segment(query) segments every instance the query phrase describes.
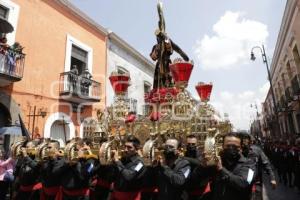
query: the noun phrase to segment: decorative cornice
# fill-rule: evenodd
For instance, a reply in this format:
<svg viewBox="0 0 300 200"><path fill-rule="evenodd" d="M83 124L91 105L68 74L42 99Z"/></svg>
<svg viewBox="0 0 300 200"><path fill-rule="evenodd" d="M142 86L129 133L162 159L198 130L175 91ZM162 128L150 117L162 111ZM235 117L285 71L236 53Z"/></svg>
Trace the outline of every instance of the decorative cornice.
<svg viewBox="0 0 300 200"><path fill-rule="evenodd" d="M101 33L102 35L107 36L108 33L107 30L92 19L79 9L75 6L68 0L54 0L53 2L57 3L58 4L68 10L74 15L78 17L79 19L92 27Z"/></svg>
<svg viewBox="0 0 300 200"><path fill-rule="evenodd" d="M279 31L275 49L271 65L271 74L272 80L273 80L276 69L277 66L280 58L281 53L282 55L283 46L287 38L288 32L290 28L292 21L292 19L295 13L297 6L297 0L288 0L286 4L284 13L283 18L281 24L280 31Z"/></svg>

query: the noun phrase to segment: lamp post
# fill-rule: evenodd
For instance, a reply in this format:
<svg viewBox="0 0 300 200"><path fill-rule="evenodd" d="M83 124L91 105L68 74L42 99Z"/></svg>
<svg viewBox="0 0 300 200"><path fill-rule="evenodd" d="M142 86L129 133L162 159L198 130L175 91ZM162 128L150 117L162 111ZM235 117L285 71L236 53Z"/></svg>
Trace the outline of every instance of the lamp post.
<svg viewBox="0 0 300 200"><path fill-rule="evenodd" d="M264 45L261 46L263 47L258 46L254 46L251 51L251 58L249 58L253 61L255 61L256 58L253 51L255 49L260 49L262 55L262 59L265 64L267 69L268 77L270 85L271 94L274 106L275 115L276 119L276 121L278 125L279 134L281 135L281 131L279 126L279 122L278 111L275 98L274 91L273 87L272 80L269 68L269 66L265 50Z"/></svg>

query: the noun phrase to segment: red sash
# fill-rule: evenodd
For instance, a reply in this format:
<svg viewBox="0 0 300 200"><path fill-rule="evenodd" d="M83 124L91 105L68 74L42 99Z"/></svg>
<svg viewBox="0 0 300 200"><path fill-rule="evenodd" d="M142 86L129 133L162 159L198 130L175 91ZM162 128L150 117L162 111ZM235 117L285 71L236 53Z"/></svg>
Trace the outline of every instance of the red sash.
<svg viewBox="0 0 300 200"><path fill-rule="evenodd" d="M59 193L60 187L61 186L48 187L44 187L43 185L42 191L40 195L40 200L46 200L46 196L44 195L51 196L55 196Z"/></svg>
<svg viewBox="0 0 300 200"><path fill-rule="evenodd" d="M96 181L96 186L108 189L111 189L113 184L108 182L109 181L106 181L102 179L98 178Z"/></svg>
<svg viewBox="0 0 300 200"><path fill-rule="evenodd" d="M61 186L60 189L56 196L55 200L63 200L63 194L65 194L69 196L88 196L90 195L90 191L89 188L79 189L73 190L69 190L63 189Z"/></svg>
<svg viewBox="0 0 300 200"><path fill-rule="evenodd" d="M38 190L42 189L42 184L40 183L35 183L37 184L26 186L22 185L20 186L20 190L24 192L29 192Z"/></svg>
<svg viewBox="0 0 300 200"><path fill-rule="evenodd" d="M188 194L192 195L190 196L200 196L205 194L211 192L210 185L209 183L208 183L205 188L204 190L198 189L196 189Z"/></svg>
<svg viewBox="0 0 300 200"><path fill-rule="evenodd" d="M43 191L46 195L51 196L56 196L56 195L59 191L60 190L60 186L56 186L52 187L43 187Z"/></svg>
<svg viewBox="0 0 300 200"><path fill-rule="evenodd" d="M256 192L256 185L254 184L253 183L252 190L253 193Z"/></svg>
<svg viewBox="0 0 300 200"><path fill-rule="evenodd" d="M134 192L126 192L114 191L111 196L110 200L140 200L141 198L141 193L140 191Z"/></svg>

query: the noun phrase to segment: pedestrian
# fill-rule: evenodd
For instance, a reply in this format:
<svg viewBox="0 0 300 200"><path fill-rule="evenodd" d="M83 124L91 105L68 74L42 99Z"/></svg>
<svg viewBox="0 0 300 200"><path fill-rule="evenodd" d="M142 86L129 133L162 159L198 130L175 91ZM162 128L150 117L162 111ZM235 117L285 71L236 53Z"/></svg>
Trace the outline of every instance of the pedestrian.
<svg viewBox="0 0 300 200"><path fill-rule="evenodd" d="M282 147L280 158L280 163L282 171L282 176L283 182L285 186L288 186L288 172L289 168L288 163L288 152L289 150L287 144L284 143L284 145Z"/></svg>
<svg viewBox="0 0 300 200"><path fill-rule="evenodd" d="M264 153L260 147L252 144L252 139L250 135L246 133L241 133L242 143L242 152L245 157L251 160L255 164L256 168L256 173L254 189L254 195L256 200L263 199L262 195L263 176L262 178L263 172L265 172L269 175L270 181L271 184L273 189L275 189L277 184L276 181L275 176L268 158Z"/></svg>
<svg viewBox="0 0 300 200"><path fill-rule="evenodd" d="M91 192L91 200L107 200L109 197L110 193L112 189L114 178L115 180L114 174L115 176L115 168L110 164L103 164L103 166L100 162L99 165L96 166L93 173L96 177L95 181L93 181L93 188Z"/></svg>
<svg viewBox="0 0 300 200"><path fill-rule="evenodd" d="M251 191L255 175L255 164L250 160L246 158L242 155L241 140L237 133L229 133L224 136L223 141L223 149L220 154L220 158L218 162L216 176L213 180L211 185L212 195L212 200L251 200Z"/></svg>
<svg viewBox="0 0 300 200"><path fill-rule="evenodd" d="M184 191L184 186L191 172L191 168L189 162L183 158L179 156L179 150L180 146L178 140L174 138L169 138L165 143L163 154L163 158L160 158L153 163L157 174L158 194L158 200L181 200L186 198Z"/></svg>
<svg viewBox="0 0 300 200"><path fill-rule="evenodd" d="M102 163L99 160L99 164L94 168L92 172L95 179L94 179L92 183L91 194L90 199L93 200L106 200L108 199L111 192L113 186L113 182L115 179L115 169L112 163ZM105 154L106 149L104 148L100 148L99 151L99 157L100 159L101 155ZM106 140L101 142L101 143L106 142L108 141Z"/></svg>
<svg viewBox="0 0 300 200"><path fill-rule="evenodd" d="M3 149L0 149L0 199L4 200L5 199L8 192L9 186L10 184L13 180L13 162L12 158L5 159L5 154Z"/></svg>
<svg viewBox="0 0 300 200"><path fill-rule="evenodd" d="M287 171L288 183L289 187L293 187L294 185L295 170L296 164L296 154L294 146L290 145L289 144L287 151L287 162L288 166Z"/></svg>
<svg viewBox="0 0 300 200"><path fill-rule="evenodd" d="M64 158L62 156L59 151L60 145L59 141L55 140L51 140L48 145L48 156L47 160L42 163L41 170L41 175L40 179L43 186L42 191L43 200L54 200L59 191L61 184L61 178L63 175L60 169L62 168L65 162Z"/></svg>
<svg viewBox="0 0 300 200"><path fill-rule="evenodd" d="M151 166L145 166L145 168L143 176L142 186L142 191L141 195L142 195L141 199L144 200L155 200L157 199L158 191L157 180L157 176L156 172L155 167Z"/></svg>
<svg viewBox="0 0 300 200"><path fill-rule="evenodd" d="M117 151L114 152L113 163L116 170L116 175L114 185L114 190L111 197L111 200L141 200L141 194L142 178L144 170L144 163L142 159L138 154L138 151L140 147L140 142L135 136L131 135L126 138L124 155L120 159Z"/></svg>
<svg viewBox="0 0 300 200"><path fill-rule="evenodd" d="M69 160L65 162L63 166L59 169L59 173L64 174L61 178L61 189L58 195L57 200L88 200L90 195L90 182L93 174L92 173L93 168L97 165L96 159L92 157L87 157L86 154L90 149L90 148L83 140L79 138L75 138L75 140L70 141L69 144L74 145L75 150L78 154L73 159L75 160ZM69 153L71 152L66 152Z"/></svg>
<svg viewBox="0 0 300 200"><path fill-rule="evenodd" d="M26 148L22 148L22 155L23 159L21 160L20 161L20 167L17 174L19 178L19 182L20 186L18 192L17 190L16 200L35 200L39 198L40 194L40 190L42 187L41 183L39 181L40 172L39 174L40 167L40 163L39 163L35 160L35 156L34 152L29 151L33 149L34 149L39 145L40 141L34 140L26 142Z"/></svg>
<svg viewBox="0 0 300 200"><path fill-rule="evenodd" d="M190 163L191 169L191 175L188 179L185 185L186 190L188 194L188 199L191 200L202 200L207 199L210 191L209 186L209 182L210 178L215 172L215 167L210 167L205 165L203 161L202 154L198 147L198 141L196 135L192 134L187 136L186 145L186 149L184 159L185 159Z"/></svg>

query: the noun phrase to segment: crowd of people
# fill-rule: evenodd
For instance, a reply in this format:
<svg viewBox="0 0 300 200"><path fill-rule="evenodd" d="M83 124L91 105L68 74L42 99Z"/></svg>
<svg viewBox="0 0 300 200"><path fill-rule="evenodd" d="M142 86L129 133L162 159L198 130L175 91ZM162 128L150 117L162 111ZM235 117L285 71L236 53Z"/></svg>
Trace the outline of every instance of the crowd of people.
<svg viewBox="0 0 300 200"><path fill-rule="evenodd" d="M174 138L167 139L163 145L162 154L154 159L151 164L146 164L142 158L140 141L134 136L128 136L124 143L124 152L121 154L113 150L110 163L101 163L97 156L91 156L85 152L91 150L91 142L87 139L76 138L76 160L69 160L60 150L60 142L51 139L47 144L49 158L42 160L38 159L27 149L34 149L41 143L43 139L30 140L24 143L19 155L15 159L10 158L6 160L2 157L0 163L0 175L1 199L5 199L4 197L8 191L8 186L11 186L11 199L20 200L89 200L179 200L243 200L262 199L261 189L263 170L269 175L270 183L275 188L277 183L268 158L258 146L252 144L249 134L231 133L224 136L220 156L212 157L198 148L198 138L194 135L188 135L183 144ZM279 156L273 154L282 151L266 144L266 151L278 170Z"/></svg>
<svg viewBox="0 0 300 200"><path fill-rule="evenodd" d="M23 54L23 47L19 44L21 43L15 42L12 46L8 45L6 37L2 37L1 39L0 37L0 72L2 73L6 73L11 75L15 75L15 73L18 73L18 69L16 68L17 62L23 58L24 58L25 54Z"/></svg>
<svg viewBox="0 0 300 200"><path fill-rule="evenodd" d="M290 144L288 144L285 142L275 141L277 142L267 141L264 146L264 149L267 155L270 159L278 174L279 180L281 183L288 187L297 187L297 188L300 194L300 138L295 141L294 145Z"/></svg>

